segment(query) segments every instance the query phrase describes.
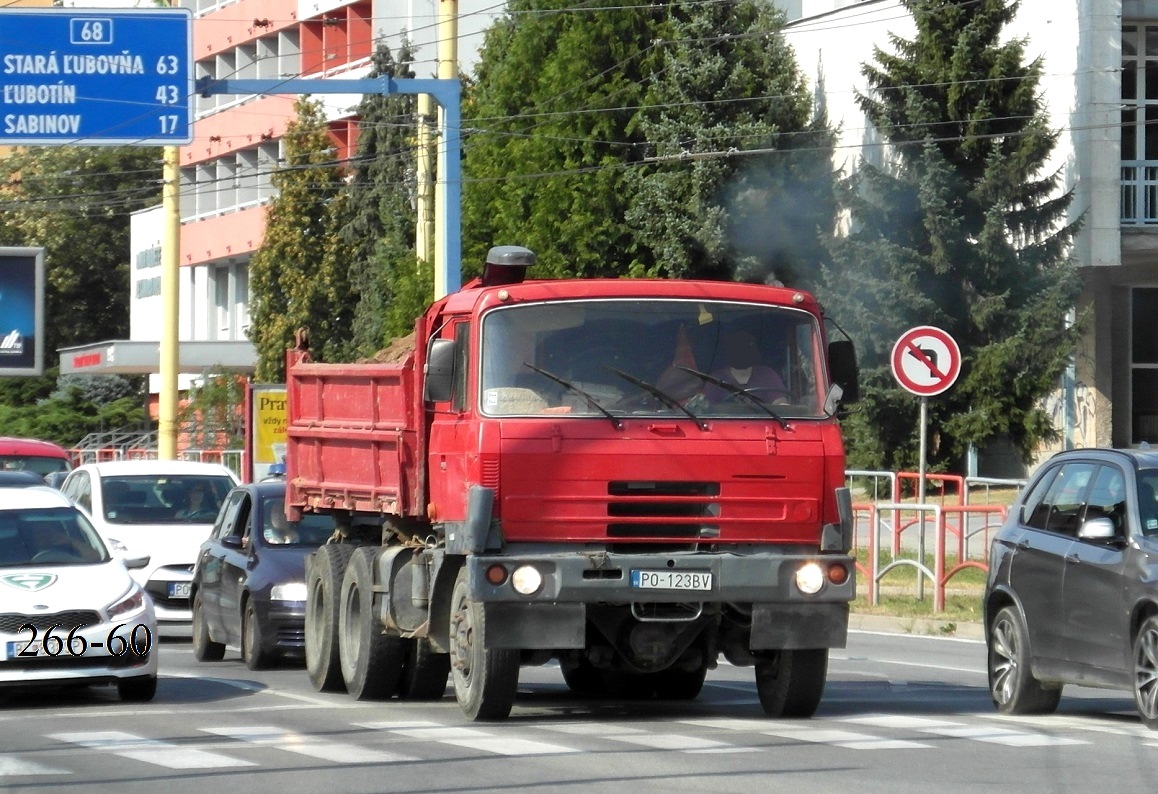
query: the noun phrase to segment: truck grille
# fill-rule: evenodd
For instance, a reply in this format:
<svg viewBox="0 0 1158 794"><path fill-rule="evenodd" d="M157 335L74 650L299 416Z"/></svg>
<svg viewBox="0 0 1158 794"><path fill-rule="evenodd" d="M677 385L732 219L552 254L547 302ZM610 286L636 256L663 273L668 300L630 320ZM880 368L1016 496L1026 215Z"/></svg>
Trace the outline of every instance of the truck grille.
<svg viewBox="0 0 1158 794"><path fill-rule="evenodd" d="M613 481L608 484L608 517L614 519L607 524L607 535L612 538L713 538L719 536L719 504L720 486L719 482L653 481Z"/></svg>

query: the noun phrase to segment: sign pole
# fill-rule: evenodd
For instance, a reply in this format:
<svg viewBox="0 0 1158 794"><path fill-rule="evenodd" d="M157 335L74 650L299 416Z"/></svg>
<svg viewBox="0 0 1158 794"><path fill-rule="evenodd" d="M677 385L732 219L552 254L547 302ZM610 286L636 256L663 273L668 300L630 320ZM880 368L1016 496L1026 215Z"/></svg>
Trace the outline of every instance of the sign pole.
<svg viewBox="0 0 1158 794"><path fill-rule="evenodd" d="M926 497L926 472L927 444L928 398L923 396L920 399L919 457L918 478L918 505L924 505ZM924 565L925 547L925 511L920 509L920 527L918 547L920 565ZM918 575L917 586L917 600L924 600L924 575Z"/></svg>
<svg viewBox="0 0 1158 794"><path fill-rule="evenodd" d="M904 332L895 344L890 358L893 374L899 384L906 390L920 398L918 507L923 508L926 499L928 398L942 393L951 387L959 375L962 361L958 344L947 332L932 326L919 326ZM920 509L920 532L918 541L919 565L924 567L926 522L924 509ZM918 574L917 597L924 600L924 575ZM935 531L940 532L939 524Z"/></svg>

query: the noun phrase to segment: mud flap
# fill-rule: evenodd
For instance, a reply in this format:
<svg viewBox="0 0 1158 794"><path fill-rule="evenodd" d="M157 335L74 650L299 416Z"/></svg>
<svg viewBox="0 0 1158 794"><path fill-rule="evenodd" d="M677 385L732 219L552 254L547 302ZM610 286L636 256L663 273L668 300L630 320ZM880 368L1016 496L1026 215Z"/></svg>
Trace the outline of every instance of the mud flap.
<svg viewBox="0 0 1158 794"><path fill-rule="evenodd" d="M750 647L752 651L790 649L845 648L847 641L849 607L847 603L829 603L825 604L755 604L752 613Z"/></svg>

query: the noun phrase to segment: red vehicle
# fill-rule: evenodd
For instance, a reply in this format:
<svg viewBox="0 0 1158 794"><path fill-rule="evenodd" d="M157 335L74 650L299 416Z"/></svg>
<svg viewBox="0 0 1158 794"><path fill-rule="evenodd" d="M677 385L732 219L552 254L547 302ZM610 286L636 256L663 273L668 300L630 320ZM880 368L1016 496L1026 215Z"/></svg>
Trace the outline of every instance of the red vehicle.
<svg viewBox="0 0 1158 794"><path fill-rule="evenodd" d="M759 699L770 716L811 716L823 696L829 648L844 647L854 583L849 492L843 487L845 458L836 412L842 394L855 398L856 369L850 341L827 342L820 308L812 296L799 290L737 283L664 280L522 280L535 255L523 247L492 248L483 277L433 304L416 323L416 346L398 362L344 364L312 363L302 346L288 354L287 513L326 512L337 518L338 534L307 560L306 656L308 673L317 689L345 688L356 697L441 698L450 672L457 701L470 719L504 719L513 707L520 666L558 660L568 687L591 695L694 699L721 654L732 664L754 666Z"/></svg>
<svg viewBox="0 0 1158 794"><path fill-rule="evenodd" d="M68 452L54 443L32 439L8 437L0 437L0 470L27 470L43 476L56 472L68 472L72 467L72 460Z"/></svg>

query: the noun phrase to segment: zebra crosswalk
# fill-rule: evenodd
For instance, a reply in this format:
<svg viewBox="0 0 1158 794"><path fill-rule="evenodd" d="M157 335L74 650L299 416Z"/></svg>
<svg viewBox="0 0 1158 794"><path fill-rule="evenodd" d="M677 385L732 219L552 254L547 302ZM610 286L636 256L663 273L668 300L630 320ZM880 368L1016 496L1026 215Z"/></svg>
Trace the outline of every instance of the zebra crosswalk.
<svg viewBox="0 0 1158 794"><path fill-rule="evenodd" d="M957 740L1020 748L1091 744L1088 721L1056 717L1051 720L963 716L939 717L903 714L876 713L792 721L734 718L687 719L660 723L633 721L549 720L520 725L509 724L480 726L412 720L350 722L339 734L352 740L340 741L271 724L195 726L176 738L168 731L165 739L121 730L76 731L44 733L41 749L29 752L0 752L0 779L76 775L84 769L80 752L55 753L61 746L114 756L156 768L179 770L226 770L271 764L271 753L287 753L330 764L381 764L442 759L451 747L474 754L517 757L632 751L684 753L755 753L788 743L829 745L853 751L934 750ZM1131 732L1143 746L1158 747L1148 731L1141 727Z"/></svg>

